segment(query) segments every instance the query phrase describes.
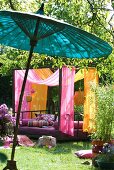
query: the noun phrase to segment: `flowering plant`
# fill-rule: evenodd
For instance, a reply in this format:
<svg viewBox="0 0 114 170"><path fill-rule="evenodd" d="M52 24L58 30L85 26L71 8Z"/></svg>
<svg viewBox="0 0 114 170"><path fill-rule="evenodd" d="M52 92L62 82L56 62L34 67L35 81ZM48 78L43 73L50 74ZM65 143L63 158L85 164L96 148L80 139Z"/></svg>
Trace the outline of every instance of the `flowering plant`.
<svg viewBox="0 0 114 170"><path fill-rule="evenodd" d="M8 108L6 104L2 104L0 107L0 137L9 136L9 135L13 135L13 133L15 121L14 117L12 117L12 115L8 112Z"/></svg>
<svg viewBox="0 0 114 170"><path fill-rule="evenodd" d="M97 156L93 157L92 162L92 163L95 167L99 167L101 169L105 169L109 170L110 169L114 169L114 143L110 142L112 143L104 143L101 153L100 151L99 154Z"/></svg>
<svg viewBox="0 0 114 170"><path fill-rule="evenodd" d="M106 163L107 162L111 162L109 163L114 162L114 144L108 143L104 143L102 150L102 151L97 157L97 161L101 161Z"/></svg>
<svg viewBox="0 0 114 170"><path fill-rule="evenodd" d="M104 160L106 162L114 162L114 144L106 143L103 145L103 149L101 155L102 153L101 158L102 162Z"/></svg>

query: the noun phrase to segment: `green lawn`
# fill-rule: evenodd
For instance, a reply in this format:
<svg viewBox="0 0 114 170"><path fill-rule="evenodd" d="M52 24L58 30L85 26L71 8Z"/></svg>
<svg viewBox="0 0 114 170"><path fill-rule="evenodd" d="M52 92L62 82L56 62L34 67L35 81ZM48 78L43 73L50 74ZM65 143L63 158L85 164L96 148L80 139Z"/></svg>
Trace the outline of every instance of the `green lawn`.
<svg viewBox="0 0 114 170"><path fill-rule="evenodd" d="M17 164L18 170L93 170L96 169L89 165L84 165L81 163L87 160L87 159L80 159L77 157L76 157L74 153L78 150L85 149L90 149L91 147L91 146L90 142L68 142L64 143L57 143L57 146L54 148L49 149L49 148L44 147L42 148L38 146L32 147L17 147L16 150L15 159L17 162ZM3 153L7 155L8 159L10 159L11 149L2 149L1 148L0 153ZM0 170L2 170L6 165L6 161L0 163ZM88 158L89 162L91 163L91 160L89 159Z"/></svg>

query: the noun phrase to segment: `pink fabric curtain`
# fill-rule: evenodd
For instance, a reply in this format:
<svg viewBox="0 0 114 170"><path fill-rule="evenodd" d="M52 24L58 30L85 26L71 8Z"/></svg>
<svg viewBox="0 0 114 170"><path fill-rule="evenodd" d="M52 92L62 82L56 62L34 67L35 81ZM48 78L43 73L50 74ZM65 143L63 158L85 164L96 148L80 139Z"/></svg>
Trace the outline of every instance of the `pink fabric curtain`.
<svg viewBox="0 0 114 170"><path fill-rule="evenodd" d="M62 86L61 97L61 101L60 118L60 131L69 135L73 136L74 134L74 80L75 70L73 67L72 69L65 67L63 67L62 70Z"/></svg>
<svg viewBox="0 0 114 170"><path fill-rule="evenodd" d="M18 107L18 103L21 90L23 80L20 76L16 70L14 74L15 74L15 112L17 112ZM26 111L30 110L30 102L29 104L26 100L26 96L29 92L31 89L31 83L27 82L26 83L23 99L22 104L22 108L21 109L22 111ZM29 117L29 113L25 113L27 114L23 114L23 118L28 118Z"/></svg>
<svg viewBox="0 0 114 170"><path fill-rule="evenodd" d="M33 83L38 84L44 84L50 86L55 86L59 84L59 70L58 70L50 76L44 80L40 78L41 77L37 75L34 69L29 69L28 76L27 75L27 80L26 84L23 98L21 111L29 111L31 106L30 104L32 103L26 101L26 96L29 95L32 89L32 85ZM15 90L15 112L17 112L19 99L20 94L23 81L25 73L25 70L15 70L14 75L15 82L14 86ZM30 114L29 112L26 112L26 114L23 114L23 118L29 118Z"/></svg>
<svg viewBox="0 0 114 170"><path fill-rule="evenodd" d="M59 85L59 70L55 71L55 73L54 73L50 76L44 80L43 80L35 73L34 69L29 69L28 76L27 77L27 81L38 84L44 84L48 86L55 86ZM19 77L23 79L24 78L25 70L15 70L16 74L17 77L17 73Z"/></svg>

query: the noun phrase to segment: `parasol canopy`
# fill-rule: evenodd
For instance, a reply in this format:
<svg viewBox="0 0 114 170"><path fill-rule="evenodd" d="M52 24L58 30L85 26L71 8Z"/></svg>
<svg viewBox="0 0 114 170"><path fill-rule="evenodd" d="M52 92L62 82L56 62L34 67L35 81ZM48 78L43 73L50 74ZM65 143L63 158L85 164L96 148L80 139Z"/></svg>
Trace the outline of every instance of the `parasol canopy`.
<svg viewBox="0 0 114 170"><path fill-rule="evenodd" d="M46 54L50 56L55 56L73 58L92 58L107 57L112 51L112 49L110 45L106 42L102 40L94 35L73 26L69 24L40 14L28 13L13 11L0 11L0 44L7 46L10 46L19 49L28 51L30 50L31 42L35 42L34 52L41 54Z"/></svg>

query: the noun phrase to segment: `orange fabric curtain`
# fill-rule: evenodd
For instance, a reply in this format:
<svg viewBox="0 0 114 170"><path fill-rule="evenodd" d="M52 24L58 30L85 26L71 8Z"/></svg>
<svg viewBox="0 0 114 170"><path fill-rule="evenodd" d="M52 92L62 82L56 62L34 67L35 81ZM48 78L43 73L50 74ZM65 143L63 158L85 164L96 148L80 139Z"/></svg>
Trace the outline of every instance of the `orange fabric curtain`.
<svg viewBox="0 0 114 170"><path fill-rule="evenodd" d="M52 75L54 73L48 68L43 68L41 69L34 69L35 73L42 79L44 80L45 79Z"/></svg>
<svg viewBox="0 0 114 170"><path fill-rule="evenodd" d="M81 91L79 88L79 91L75 91L74 98L74 104L78 106L81 105L85 104L84 103L84 91Z"/></svg>
<svg viewBox="0 0 114 170"><path fill-rule="evenodd" d="M47 98L47 93L48 87L47 85L43 85L32 83L32 87L31 88L35 91L32 95L32 101L30 103L30 110L36 111L39 110L46 110ZM42 79L45 79L49 77L49 76L53 74L53 72L48 68L44 68L42 69L34 69L34 70L38 76ZM33 112L32 117L35 117L35 113L34 114Z"/></svg>
<svg viewBox="0 0 114 170"><path fill-rule="evenodd" d="M91 89L91 83L93 82L94 84L98 84L98 74L96 68L87 68L89 69L85 69L84 72L84 118L83 127L83 131L89 132L89 133L93 132L93 122L94 124L93 120L95 116L95 107L96 109L95 105L96 103L95 99L95 95L93 91Z"/></svg>
<svg viewBox="0 0 114 170"><path fill-rule="evenodd" d="M32 89L34 89L35 93L32 94L32 101L30 103L30 110L34 111L41 110L46 110L47 98L47 88L49 88L45 85L32 84ZM35 117L35 113L34 114L33 112L32 117Z"/></svg>

